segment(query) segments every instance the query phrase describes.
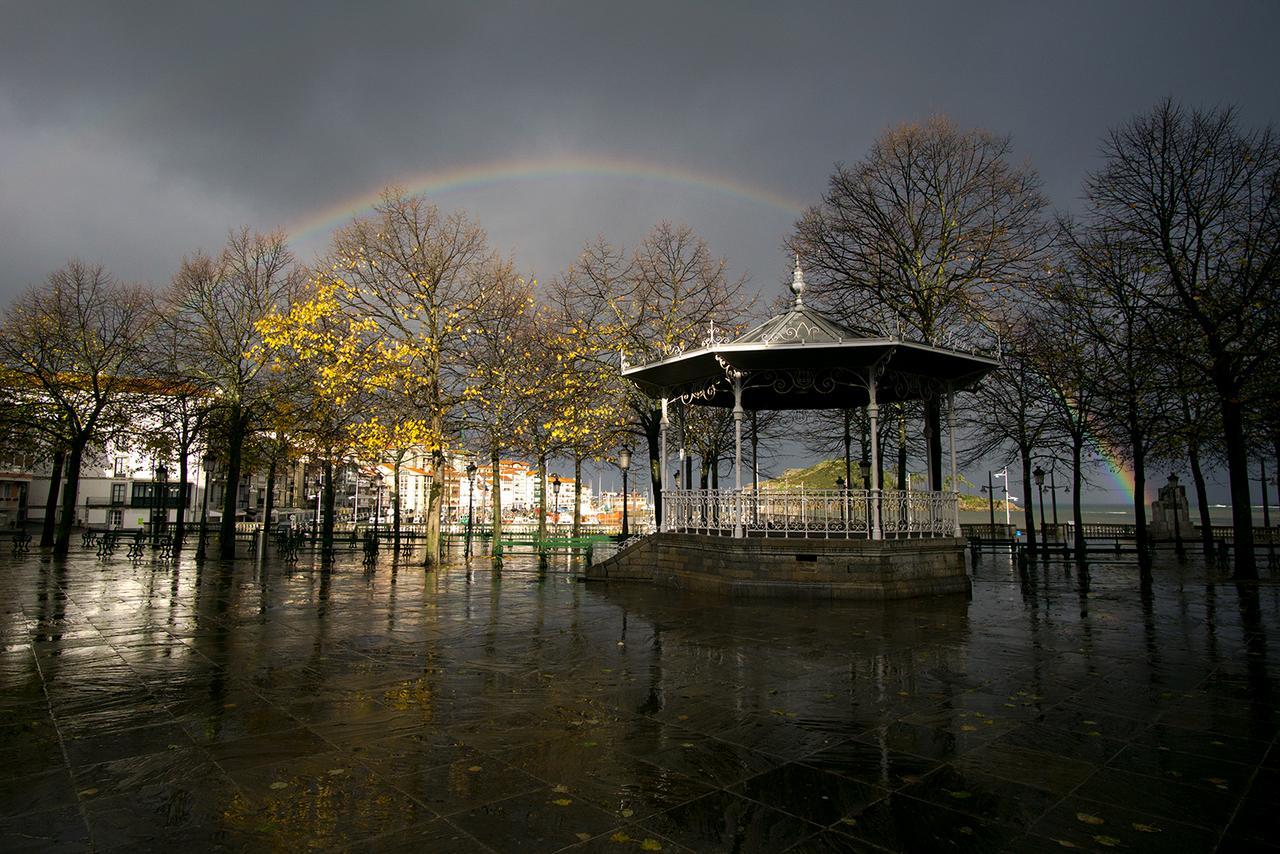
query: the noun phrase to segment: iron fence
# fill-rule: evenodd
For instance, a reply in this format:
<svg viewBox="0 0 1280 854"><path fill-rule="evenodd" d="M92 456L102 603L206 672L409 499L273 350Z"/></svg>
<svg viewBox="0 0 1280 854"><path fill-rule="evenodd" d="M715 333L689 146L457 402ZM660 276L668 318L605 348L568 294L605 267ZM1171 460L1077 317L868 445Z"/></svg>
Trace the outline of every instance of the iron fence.
<svg viewBox="0 0 1280 854"><path fill-rule="evenodd" d="M955 493L941 492L851 489L775 491L771 490L693 489L664 492L664 529L674 532L725 535L830 538L872 538L877 528L883 538L892 539L958 536L957 500Z"/></svg>

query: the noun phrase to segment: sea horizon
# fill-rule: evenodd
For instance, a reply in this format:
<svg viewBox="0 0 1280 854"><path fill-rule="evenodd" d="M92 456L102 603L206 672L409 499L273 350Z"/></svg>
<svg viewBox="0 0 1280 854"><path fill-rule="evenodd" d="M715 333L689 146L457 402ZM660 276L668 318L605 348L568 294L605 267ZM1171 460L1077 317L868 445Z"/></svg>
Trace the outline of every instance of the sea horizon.
<svg viewBox="0 0 1280 854"><path fill-rule="evenodd" d="M1131 504L1116 502L1085 502L1081 506L1083 522L1092 523L1134 524L1134 510ZM1230 504L1210 504L1209 511L1211 523L1215 525L1230 525L1232 521L1232 510ZM961 510L961 523L980 523L989 521L989 511ZM1072 506L1070 501L1059 501L1057 511L1058 522L1070 522L1072 515ZM1261 505L1254 505L1252 509L1255 526L1262 526L1264 522L1264 512ZM1272 505L1269 509L1270 521L1272 525L1280 524L1280 509ZM1044 514L1046 522L1053 522L1052 504L1046 499L1044 507ZM1192 524L1199 524L1199 509L1193 503L1189 509ZM1014 524L1018 524L1024 511L1019 504L1012 509ZM1004 512L998 504L995 513L997 523L1004 522ZM1147 505L1147 518L1151 518L1150 505ZM1040 509L1037 503L1035 510L1038 519Z"/></svg>

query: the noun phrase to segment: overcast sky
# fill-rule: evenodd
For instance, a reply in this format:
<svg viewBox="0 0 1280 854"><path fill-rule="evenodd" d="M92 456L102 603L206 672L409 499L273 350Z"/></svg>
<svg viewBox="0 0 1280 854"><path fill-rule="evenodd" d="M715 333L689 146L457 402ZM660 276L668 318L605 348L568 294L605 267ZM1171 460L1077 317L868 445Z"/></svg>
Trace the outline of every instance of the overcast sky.
<svg viewBox="0 0 1280 854"><path fill-rule="evenodd" d="M853 162L887 126L943 113L958 123L1013 135L1016 152L1038 168L1054 206L1071 209L1105 130L1169 95L1194 106L1237 105L1247 125L1275 123L1280 112L1275 53L1280 2L744 3L594 2L576 3L100 3L3 2L0 36L0 300L41 279L70 256L102 261L120 278L166 283L184 252L218 246L231 226L294 227L297 252L307 259L325 246L317 215L393 182L429 189L437 205L469 210L528 274L550 279L597 233L630 246L659 219L687 222L761 290L772 295L788 270L781 247L800 206L816 201L836 161ZM443 185L450 174L470 170L491 177L487 182ZM626 164L621 175L571 167L604 161Z"/></svg>

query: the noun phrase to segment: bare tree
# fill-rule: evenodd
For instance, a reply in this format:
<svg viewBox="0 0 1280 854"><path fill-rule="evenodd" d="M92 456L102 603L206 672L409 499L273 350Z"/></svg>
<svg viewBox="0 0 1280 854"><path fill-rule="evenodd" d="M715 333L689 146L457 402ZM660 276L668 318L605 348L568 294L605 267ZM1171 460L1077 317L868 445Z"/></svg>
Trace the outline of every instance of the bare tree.
<svg viewBox="0 0 1280 854"><path fill-rule="evenodd" d="M1040 363L1040 373L1051 405L1049 422L1046 426L1047 444L1056 449L1062 442L1068 445L1070 454L1072 509L1075 555L1082 560L1086 547L1082 509L1082 493L1085 480L1085 467L1098 449L1095 437L1100 408L1105 404L1100 398L1109 392L1096 381L1101 366L1109 364L1108 341L1100 337L1102 329L1095 300L1096 295L1084 278L1065 265L1042 289L1039 345L1035 350ZM1140 504L1145 498L1140 494L1136 499Z"/></svg>
<svg viewBox="0 0 1280 854"><path fill-rule="evenodd" d="M76 511L80 471L86 448L96 440L126 393L138 390L143 342L152 319L149 299L143 287L118 283L102 267L73 260L51 275L44 286L30 289L6 311L0 336L0 358L40 403L53 411L52 420L64 429L66 487L62 494L62 510L53 544L55 554L66 555Z"/></svg>
<svg viewBox="0 0 1280 854"><path fill-rule="evenodd" d="M269 380L270 357L263 349L257 324L271 313L286 307L305 279L281 233L260 234L244 229L232 233L222 251L216 257L199 252L183 260L167 296L169 323L184 343L193 379L215 394L219 421L225 432L223 454L226 467L226 487L223 499L219 553L224 560L235 556L235 517L245 441L256 425L272 411L275 388Z"/></svg>
<svg viewBox="0 0 1280 854"><path fill-rule="evenodd" d="M475 325L485 290L500 263L488 246L486 233L463 213L443 214L422 196L408 196L395 187L388 188L368 216L353 221L334 235L328 267L343 284L341 296L360 318L376 324L382 347L402 364L399 392L423 413L433 454L434 475L428 499L426 563L438 560L440 520L444 497L445 441L450 431L447 422L463 399L465 387L465 364L461 354L467 343L467 329Z"/></svg>
<svg viewBox="0 0 1280 854"><path fill-rule="evenodd" d="M1023 309L1009 312L999 325L1003 347L1001 365L980 384L974 394L974 403L964 418L977 440L969 449L970 459L978 459L990 455L1004 455L1004 459L1017 459L1021 466L1024 501L1024 518L1029 555L1034 558L1038 550L1032 492L1032 462L1036 449L1041 445L1053 421L1053 400L1041 372L1035 318Z"/></svg>
<svg viewBox="0 0 1280 854"><path fill-rule="evenodd" d="M1280 145L1269 128L1247 132L1239 127L1235 110L1187 110L1168 99L1105 136L1102 146L1104 165L1085 180L1089 225L1116 233L1132 247L1140 263L1159 273L1149 284L1147 309L1185 317L1198 340L1181 355L1210 382L1216 394L1224 437L1234 528L1236 578L1256 578L1245 423L1251 381L1263 370L1277 343L1277 278L1280 273Z"/></svg>
<svg viewBox="0 0 1280 854"><path fill-rule="evenodd" d="M962 342L981 328L990 312L1038 275L1052 236L1043 215L1046 204L1037 174L1029 166L1011 164L1012 141L983 131L964 131L942 117L920 124L906 124L887 130L876 141L866 158L851 167L837 165L821 202L805 212L788 244L801 256L816 299L853 328L875 335L913 338L934 346ZM925 423L931 489L941 489L942 467L941 401L933 397L926 402Z"/></svg>
<svg viewBox="0 0 1280 854"><path fill-rule="evenodd" d="M621 352L632 365L665 358L697 344L717 327L726 333L745 320L754 302L745 291L746 278L729 279L725 259L713 256L708 245L688 226L659 222L630 255L601 238L587 244L579 258L556 283L553 298L566 315L577 319L578 327L591 332L599 359L616 360ZM632 388L626 398L636 436L648 446L656 518L660 525L662 514L659 448L660 412L654 401Z"/></svg>
<svg viewBox="0 0 1280 854"><path fill-rule="evenodd" d="M185 324L174 323L173 304L162 297L154 301L153 312L156 320L147 344L154 385L148 408L158 423L158 429L149 431L152 444L158 439L160 447L153 448L164 457L177 456L179 500L176 513L173 542L175 553L182 548L187 522L188 486L190 482L189 459L195 450L208 447L207 425L209 414L215 403L212 389L203 382L199 368L195 365L184 332Z"/></svg>

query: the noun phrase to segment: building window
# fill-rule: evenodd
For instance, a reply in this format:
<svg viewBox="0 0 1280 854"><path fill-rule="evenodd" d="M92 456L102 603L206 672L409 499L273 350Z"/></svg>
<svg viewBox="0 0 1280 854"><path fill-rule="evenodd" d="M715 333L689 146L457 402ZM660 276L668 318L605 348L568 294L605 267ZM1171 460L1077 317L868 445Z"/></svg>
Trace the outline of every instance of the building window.
<svg viewBox="0 0 1280 854"><path fill-rule="evenodd" d="M125 503L126 495L126 484L122 483L113 483L111 487L111 501L112 505L121 505Z"/></svg>
<svg viewBox="0 0 1280 854"><path fill-rule="evenodd" d="M126 463L127 461L125 457L116 457L114 463L114 477L123 477L127 476Z"/></svg>
<svg viewBox="0 0 1280 854"><path fill-rule="evenodd" d="M121 528L123 524L123 511L119 510L112 510L110 514L110 519L109 524L111 528Z"/></svg>

